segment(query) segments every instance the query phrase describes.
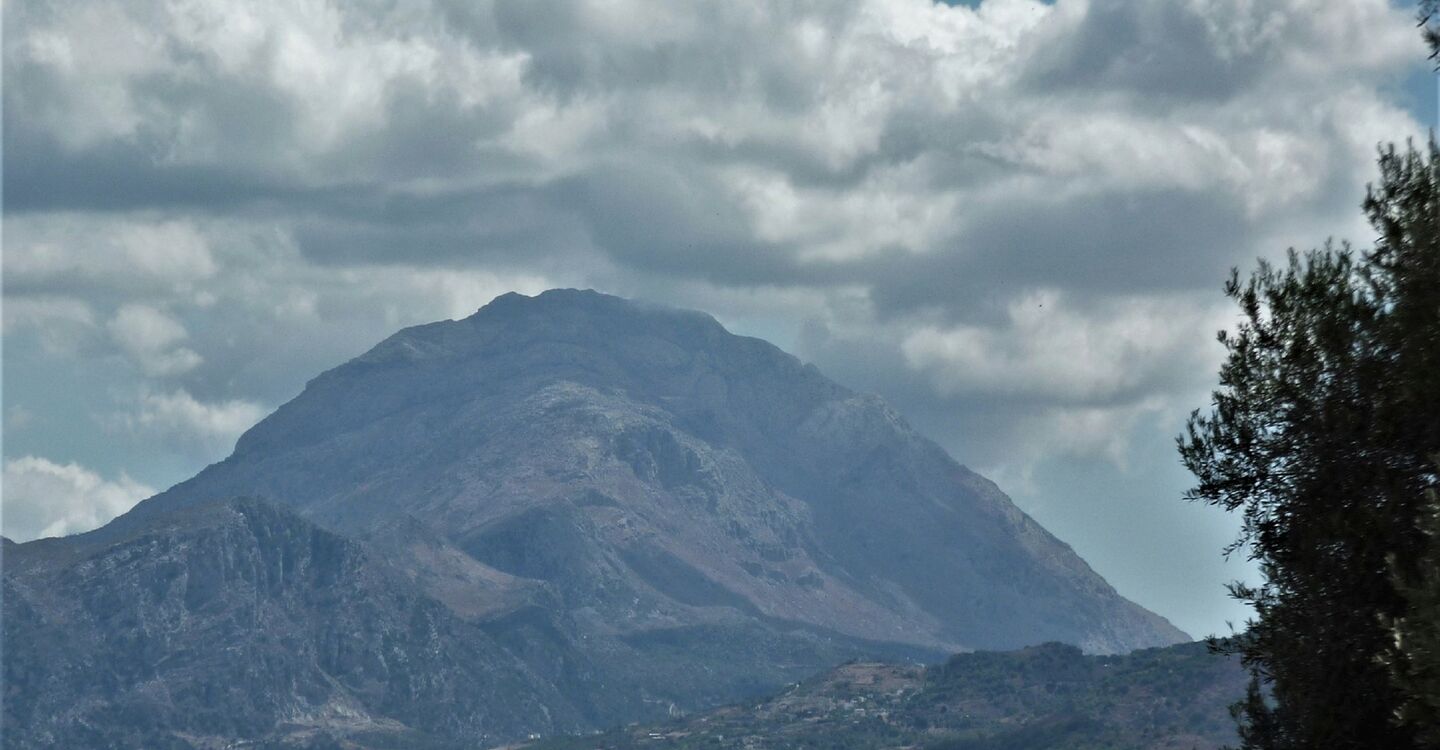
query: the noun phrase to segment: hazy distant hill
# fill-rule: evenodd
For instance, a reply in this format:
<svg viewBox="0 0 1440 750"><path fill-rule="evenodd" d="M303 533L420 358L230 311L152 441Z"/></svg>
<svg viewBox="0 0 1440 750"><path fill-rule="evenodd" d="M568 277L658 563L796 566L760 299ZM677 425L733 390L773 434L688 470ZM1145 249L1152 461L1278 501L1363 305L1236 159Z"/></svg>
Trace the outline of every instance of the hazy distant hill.
<svg viewBox="0 0 1440 750"><path fill-rule="evenodd" d="M939 750L1211 750L1238 741L1227 707L1243 693L1247 675L1235 659L1211 654L1203 643L1137 651L1128 656L1086 656L1074 647L1051 643L1014 652L965 654L933 668L868 662L852 663L788 689L777 696L658 725L631 727L598 735L543 741L530 750L663 750L680 747L695 750L813 748L864 750L909 747Z"/></svg>
<svg viewBox="0 0 1440 750"><path fill-rule="evenodd" d="M43 732L99 731L132 714L152 717L132 731L167 738L291 736L281 725L485 741L660 717L755 695L858 655L929 657L972 648L1001 649L1057 640L1108 653L1186 640L1170 623L1122 598L1069 549L1013 506L992 483L962 467L873 396L856 395L763 341L735 336L704 314L653 307L591 292L556 290L532 298L506 294L467 319L404 329L357 359L323 374L239 440L234 454L93 533L6 547L5 746L45 746ZM186 710L196 686L211 682L204 712ZM322 578L294 577L298 570L327 571Z"/></svg>

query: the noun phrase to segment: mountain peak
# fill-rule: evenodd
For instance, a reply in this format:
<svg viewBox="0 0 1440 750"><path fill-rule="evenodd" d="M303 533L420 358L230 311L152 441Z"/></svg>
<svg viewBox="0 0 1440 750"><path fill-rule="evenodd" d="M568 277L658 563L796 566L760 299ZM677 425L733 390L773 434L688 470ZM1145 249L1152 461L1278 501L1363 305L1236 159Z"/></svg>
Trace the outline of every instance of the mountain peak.
<svg viewBox="0 0 1440 750"><path fill-rule="evenodd" d="M532 296L513 291L502 294L477 310L477 314L527 308L534 309L602 303L606 302L634 304L629 300L592 289L562 288L552 288Z"/></svg>
<svg viewBox="0 0 1440 750"><path fill-rule="evenodd" d="M472 314L467 320L528 314L535 315L578 313L613 316L644 316L709 322L716 326L720 326L713 317L706 313L617 296L592 289L552 288L531 296L516 292L508 292L498 296Z"/></svg>
<svg viewBox="0 0 1440 750"><path fill-rule="evenodd" d="M730 335L710 314L611 295L591 289L556 288L531 296L512 292L500 295L463 321L475 326L494 324L518 326L528 335L540 334L561 335L567 333L600 336L588 343L603 344L606 335L632 331L641 331L671 339L699 344ZM550 324L548 328L528 328L525 323L532 325Z"/></svg>

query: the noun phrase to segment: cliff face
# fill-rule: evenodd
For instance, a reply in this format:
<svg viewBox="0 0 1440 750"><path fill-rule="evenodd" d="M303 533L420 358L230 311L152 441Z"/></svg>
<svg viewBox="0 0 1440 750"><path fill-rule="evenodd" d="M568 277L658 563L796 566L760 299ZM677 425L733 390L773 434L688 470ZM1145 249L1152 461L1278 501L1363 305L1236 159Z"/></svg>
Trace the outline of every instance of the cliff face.
<svg viewBox="0 0 1440 750"><path fill-rule="evenodd" d="M540 674L476 625L463 621L443 606L409 590L403 575L349 540L319 528L291 512L254 500L196 503L123 538L81 549L48 541L19 546L7 552L5 584L5 742L12 747L144 747L222 744L235 738L269 736L307 742L321 730L398 736L422 742L430 734L495 739L583 726L579 712Z"/></svg>
<svg viewBox="0 0 1440 750"><path fill-rule="evenodd" d="M493 735L574 724L598 725L709 705L779 685L859 653L925 655L1063 641L1100 653L1186 640L1170 623L1122 598L1069 549L1020 512L994 485L958 464L876 398L855 394L765 342L732 335L704 314L652 307L591 292L556 290L533 298L504 295L469 318L402 330L359 358L314 378L303 393L242 436L233 455L92 534L35 545L107 550L195 506L235 496L265 497L384 565L403 592L525 665L535 701L552 709L545 724L506 725ZM457 738L477 731L454 723L433 730Z"/></svg>

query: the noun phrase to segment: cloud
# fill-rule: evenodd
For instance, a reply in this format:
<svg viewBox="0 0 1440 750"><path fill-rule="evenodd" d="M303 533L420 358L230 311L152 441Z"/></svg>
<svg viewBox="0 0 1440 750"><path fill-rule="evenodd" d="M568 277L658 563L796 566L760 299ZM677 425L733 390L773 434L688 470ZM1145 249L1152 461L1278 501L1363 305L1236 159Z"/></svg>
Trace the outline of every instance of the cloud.
<svg viewBox="0 0 1440 750"><path fill-rule="evenodd" d="M1228 266L1284 245L1360 229L1353 207L1370 172L1374 141L1419 132L1411 119L1380 96L1377 85L1420 53L1408 17L1382 0L1349 3L1132 0L989 0L972 9L916 0L847 6L618 3L415 2L387 8L316 3L119 3L91 0L77 13L55 14L39 3L20 3L6 111L23 113L7 131L7 210L22 215L6 287L14 291L86 281L114 286L169 270L181 284L207 286L223 264L197 215L274 227L274 245L299 248L294 270L387 265L397 274L466 267L535 275L580 285L645 277L735 289L762 286L835 291L865 286L882 316L936 309L964 318L1050 287L1093 296L1144 290L1208 288ZM122 212L79 236L63 232L75 213ZM1355 55L1346 29L1366 29L1382 41ZM103 30L127 40L111 48L89 43Z"/></svg>
<svg viewBox="0 0 1440 750"><path fill-rule="evenodd" d="M183 389L169 392L145 392L141 394L133 411L119 415L117 424L136 434L158 440L176 449L189 452L202 459L214 460L231 451L238 436L259 421L268 411L261 405L239 399L217 402L202 402Z"/></svg>
<svg viewBox="0 0 1440 750"><path fill-rule="evenodd" d="M97 336L94 310L85 301L70 297L43 294L4 299L3 332L8 337L24 332L36 335L43 351L53 355L71 355L89 347Z"/></svg>
<svg viewBox="0 0 1440 750"><path fill-rule="evenodd" d="M107 324L107 328L116 344L148 375L161 376L180 374L192 370L204 360L193 350L177 345L188 337L188 333L182 324L171 317L151 307L137 304L127 304L119 309L115 315Z"/></svg>
<svg viewBox="0 0 1440 750"><path fill-rule="evenodd" d="M140 500L155 494L153 489L131 479L123 473L113 482L74 462L62 464L40 457L28 456L4 461L3 484L3 532L6 537L21 542L39 538L69 535L97 528L130 508Z"/></svg>
<svg viewBox="0 0 1440 750"><path fill-rule="evenodd" d="M191 289L216 275L218 267L208 241L193 222L142 217L125 217L60 215L35 217L7 223L4 279L6 295L69 294L85 293L91 295L115 292L132 295Z"/></svg>
<svg viewBox="0 0 1440 750"><path fill-rule="evenodd" d="M1226 324L1228 310L1212 303L1172 297L1134 297L1109 301L1100 305L1078 305L1056 291L1045 291L1016 300L1008 308L1004 325L919 326L904 336L900 347L910 367L927 375L941 395L1017 397L1065 405L1091 407L1131 402L1155 396L1194 377L1205 383L1218 364L1216 353L1197 346L1192 333L1198 330L1217 330Z"/></svg>
<svg viewBox="0 0 1440 750"><path fill-rule="evenodd" d="M1367 1L1337 4L1319 0L1289 0L1259 4L1246 0L1181 0L1177 2L1135 2L1131 0L1091 0L1087 3L1061 3L1064 22L1042 30L1038 40L1046 46L1047 54L1029 59L1026 81L1052 91L1068 94L1114 93L1202 106L1229 101L1245 92L1277 83L1285 87L1318 82L1342 69L1352 74L1383 70L1419 50L1419 36L1397 20L1406 11L1383 2ZM1355 34L1362 29L1368 43L1355 46ZM1351 52L1338 58L1330 55L1343 50Z"/></svg>

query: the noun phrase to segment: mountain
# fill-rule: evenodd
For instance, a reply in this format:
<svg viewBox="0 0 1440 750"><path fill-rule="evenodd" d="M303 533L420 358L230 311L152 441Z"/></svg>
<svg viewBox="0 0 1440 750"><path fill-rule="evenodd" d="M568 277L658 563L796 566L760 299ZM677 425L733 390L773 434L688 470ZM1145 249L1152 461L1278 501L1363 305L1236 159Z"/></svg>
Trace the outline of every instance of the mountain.
<svg viewBox="0 0 1440 750"><path fill-rule="evenodd" d="M1073 646L1051 643L1012 652L963 654L935 667L867 662L854 662L793 686L776 696L657 725L628 727L598 735L550 739L530 746L529 750L615 750L685 748L700 750L764 750L768 748L842 748L860 750L906 747L934 750L1216 750L1238 740L1227 706L1244 693L1247 674L1235 658L1210 653L1205 644L1195 643L1137 651L1125 656L1086 656Z"/></svg>
<svg viewBox="0 0 1440 750"><path fill-rule="evenodd" d="M7 552L5 581L5 741L7 746L82 747L226 747L234 738L264 736L309 741L320 729L388 736L422 748L430 735L523 736L534 729L581 728L580 714L553 686L483 630L407 587L403 575L350 540L323 530L290 511L251 498L194 504L104 545L65 544L56 539L21 545ZM551 713L552 723L536 728L532 717Z"/></svg>
<svg viewBox="0 0 1440 750"><path fill-rule="evenodd" d="M858 655L934 660L945 653L1063 641L1103 654L1188 640L1168 622L1122 598L1067 547L1018 510L993 484L957 463L875 397L855 394L766 342L730 334L710 316L637 303L588 291L554 290L534 297L503 295L468 318L409 328L307 384L303 392L241 436L232 455L94 532L5 548L6 747L22 747L122 720L110 707L125 704L147 719L137 731L189 743L203 738L432 737L438 742L506 739L671 715L755 695ZM189 712L173 689L218 680L210 695L215 711Z"/></svg>

